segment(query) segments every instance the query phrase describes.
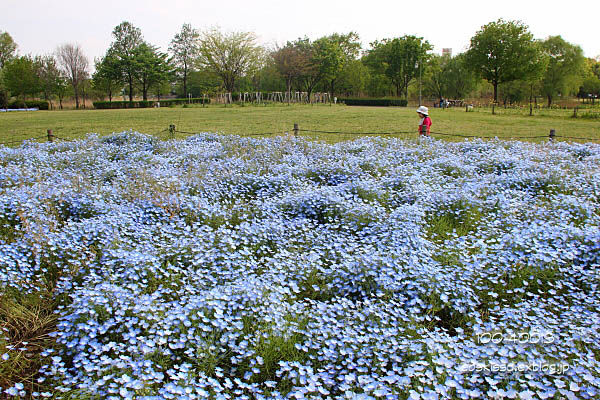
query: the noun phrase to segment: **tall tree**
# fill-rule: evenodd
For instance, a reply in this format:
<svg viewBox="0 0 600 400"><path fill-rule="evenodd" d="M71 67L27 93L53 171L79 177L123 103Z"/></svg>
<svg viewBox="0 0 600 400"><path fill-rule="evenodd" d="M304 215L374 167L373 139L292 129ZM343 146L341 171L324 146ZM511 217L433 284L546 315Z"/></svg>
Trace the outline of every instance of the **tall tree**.
<svg viewBox="0 0 600 400"><path fill-rule="evenodd" d="M253 90L260 91L281 92L287 89L285 80L276 67L274 59L267 58L265 61L265 65L258 71L254 74L252 78Z"/></svg>
<svg viewBox="0 0 600 400"><path fill-rule="evenodd" d="M224 87L227 92L232 92L237 79L244 75L250 75L260 67L264 54L264 49L256 44L257 39L254 33L246 32L236 32L225 34L215 28L202 33L200 40L200 55L197 61L200 67L204 67L212 71L222 79Z"/></svg>
<svg viewBox="0 0 600 400"><path fill-rule="evenodd" d="M429 57L428 53L432 48L429 42L420 37L410 35L406 35L400 38L385 39L371 43L371 47L365 59L366 64L377 72L385 74L390 80L395 87L397 96L404 94L407 99L408 94L408 86L412 80L416 78L420 73L424 72L426 63Z"/></svg>
<svg viewBox="0 0 600 400"><path fill-rule="evenodd" d="M154 95L157 99L159 101L160 101L162 97L170 93L172 89L172 87L171 82L167 81L161 81L152 85L150 89L150 93Z"/></svg>
<svg viewBox="0 0 600 400"><path fill-rule="evenodd" d="M587 58L585 62L585 66L582 85L579 90L578 97L585 99L592 98L592 104L595 104L595 99L600 98L600 61L591 58Z"/></svg>
<svg viewBox="0 0 600 400"><path fill-rule="evenodd" d="M494 102L498 101L498 85L516 80L528 80L542 72L544 66L540 46L534 40L526 25L519 21L506 21L500 19L483 26L471 39L470 47L466 54L467 64L494 86Z"/></svg>
<svg viewBox="0 0 600 400"><path fill-rule="evenodd" d="M341 73L337 84L338 92L343 94L346 96L359 96L365 92L368 83L371 78L369 68L360 61L358 60L352 60L345 65Z"/></svg>
<svg viewBox="0 0 600 400"><path fill-rule="evenodd" d="M203 68L197 70L191 71L189 76L188 89L190 94L195 97L200 97L204 94L214 94L218 92L222 86L220 77L210 70Z"/></svg>
<svg viewBox="0 0 600 400"><path fill-rule="evenodd" d="M9 61L15 57L16 55L17 44L13 40L9 33L0 31L0 69Z"/></svg>
<svg viewBox="0 0 600 400"><path fill-rule="evenodd" d="M552 36L542 42L542 48L548 57L548 65L543 76L542 83L542 92L546 96L549 107L555 96L562 93L566 95L570 92L575 92L581 83L581 76L584 71L585 58L580 47L567 42L559 36Z"/></svg>
<svg viewBox="0 0 600 400"><path fill-rule="evenodd" d="M7 108L8 106L9 93L4 80L4 73L2 68L0 68L0 108Z"/></svg>
<svg viewBox="0 0 600 400"><path fill-rule="evenodd" d="M55 57L51 54L46 56L37 56L34 61L36 67L36 71L39 81L41 91L45 100L49 102L51 108L53 108L52 98L57 94L58 86L63 76L57 64Z"/></svg>
<svg viewBox="0 0 600 400"><path fill-rule="evenodd" d="M159 52L157 48L146 43L142 43L134 52L135 76L142 92L143 100L147 102L148 96L148 91L153 85L167 81L171 70L168 63L166 54Z"/></svg>
<svg viewBox="0 0 600 400"><path fill-rule="evenodd" d="M81 86L88 77L88 72L89 62L82 49L78 44L65 44L58 47L56 54L58 63L61 67L63 72L73 88L76 104L76 108L79 109L79 99Z"/></svg>
<svg viewBox="0 0 600 400"><path fill-rule="evenodd" d="M123 87L123 77L119 65L119 59L114 55L110 49L108 50L105 56L95 62L95 71L93 77L93 87L97 90L109 96L109 102L112 102L112 98L116 93L120 92Z"/></svg>
<svg viewBox="0 0 600 400"><path fill-rule="evenodd" d="M12 59L4 66L2 70L4 74L4 81L8 89L14 97L15 96L20 97L23 102L27 96L33 96L39 92L39 82L34 61L28 56L23 56Z"/></svg>
<svg viewBox="0 0 600 400"><path fill-rule="evenodd" d="M463 99L469 95L477 87L481 80L468 66L464 53L463 53L449 59L447 64L444 66L445 96L456 99Z"/></svg>
<svg viewBox="0 0 600 400"><path fill-rule="evenodd" d="M443 56L433 55L430 59L428 65L427 72L423 78L423 84L425 93L432 95L441 100L446 95L447 85L445 70L451 58L447 56Z"/></svg>
<svg viewBox="0 0 600 400"><path fill-rule="evenodd" d="M532 89L531 88L531 82L520 80L512 80L514 81L507 82L503 84L499 87L499 96L505 108L508 104L512 104L521 102L531 96Z"/></svg>
<svg viewBox="0 0 600 400"><path fill-rule="evenodd" d="M195 61L199 57L200 51L200 47L199 43L200 33L189 24L183 24L180 32L175 35L169 46L169 51L173 56L173 61L176 67L176 72L183 85L183 92L185 98L188 94L188 76L190 71L191 71Z"/></svg>
<svg viewBox="0 0 600 400"><path fill-rule="evenodd" d="M429 62L426 73L424 76L424 87L427 94L433 95L440 99L444 98L464 99L477 85L478 80L473 71L466 67L464 59L464 54L460 54L455 57L443 56L433 56Z"/></svg>
<svg viewBox="0 0 600 400"><path fill-rule="evenodd" d="M63 107L63 100L64 100L66 96L70 94L70 90L72 89L68 82L66 78L61 74L61 76L58 81L57 85L56 92L59 102L59 107L62 111Z"/></svg>
<svg viewBox="0 0 600 400"><path fill-rule="evenodd" d="M316 62L324 69L323 74L324 78L327 82L329 87L328 90L334 95L336 82L340 79L342 72L347 65L358 57L361 47L358 34L351 32L347 34L340 34L336 33L317 40Z"/></svg>
<svg viewBox="0 0 600 400"><path fill-rule="evenodd" d="M134 87L138 65L135 60L138 53L138 49L144 42L140 29L125 21L115 27L112 33L114 39L108 51L112 55L116 58L117 67L122 77L128 88L129 101L133 102Z"/></svg>
<svg viewBox="0 0 600 400"><path fill-rule="evenodd" d="M315 87L323 79L323 74L327 67L324 65L319 65L318 61L319 59L324 60L323 54L317 56L317 48L321 46L321 51L325 50L321 43L319 46L306 37L302 39L299 39L294 42L295 45L304 56L308 59L308 63L297 80L302 90L308 93L309 98Z"/></svg>
<svg viewBox="0 0 600 400"><path fill-rule="evenodd" d="M288 41L286 45L282 47L279 47L274 51L271 54L278 72L285 79L288 103L290 99L290 95L292 87L292 83L311 69L311 64L310 53L302 50L302 48L295 43Z"/></svg>

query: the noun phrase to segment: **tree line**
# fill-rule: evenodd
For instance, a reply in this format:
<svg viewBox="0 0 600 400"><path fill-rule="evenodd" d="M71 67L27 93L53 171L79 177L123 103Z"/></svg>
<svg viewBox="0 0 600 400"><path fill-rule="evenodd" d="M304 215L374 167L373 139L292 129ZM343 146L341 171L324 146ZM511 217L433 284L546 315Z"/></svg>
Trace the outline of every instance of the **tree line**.
<svg viewBox="0 0 600 400"><path fill-rule="evenodd" d="M215 28L200 31L185 23L171 41L166 53L144 39L141 30L128 22L122 22L111 31L113 40L103 56L94 60L93 74L90 62L78 44L68 43L60 46L49 55L18 55L17 46L8 32L0 32L0 108L13 99L23 100L41 98L62 109L64 98L74 98L76 108L85 107L88 98L113 100L114 96L123 96L132 102L137 96L146 101L150 95L159 100L164 96L196 97L224 92L299 91L308 93L327 92L333 96L356 97L397 97L407 99L418 90L426 97L436 99L451 98L488 97L495 103L511 104L544 98L549 107L560 96L576 95L593 101L600 96L600 58L585 58L582 49L556 35L543 40L535 39L525 23L500 19L482 26L472 37L467 51L454 56L432 54L432 45L421 37L410 35L373 41L367 49L362 49L358 33L336 33L313 40L305 37L268 49L258 43L256 35L250 32L225 33Z"/></svg>

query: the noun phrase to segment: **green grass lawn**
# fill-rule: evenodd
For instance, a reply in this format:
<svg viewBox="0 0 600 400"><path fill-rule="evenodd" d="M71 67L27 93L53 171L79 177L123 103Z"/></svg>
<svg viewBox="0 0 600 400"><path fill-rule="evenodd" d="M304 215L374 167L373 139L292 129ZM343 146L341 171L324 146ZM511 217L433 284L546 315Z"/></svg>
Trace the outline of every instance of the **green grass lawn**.
<svg viewBox="0 0 600 400"><path fill-rule="evenodd" d="M414 108L382 107L353 107L341 105L278 105L263 106L232 106L214 105L203 108L201 106L151 109L46 111L0 113L0 143L4 143L45 136L48 129L52 129L56 136L67 139L78 138L92 132L102 135L130 130L167 137L169 124L175 124L178 131L193 132L218 132L243 135L256 134L279 134L292 131L295 122L301 130L367 133L401 132L394 136L403 137L415 137L419 120ZM600 141L600 119L571 118L567 113L547 114L528 116L529 110L505 112L498 107L496 116L482 109L467 113L463 108L442 110L430 108L433 135L448 140L464 140L460 137L436 135L435 132L491 138L496 136L507 139L520 137L547 136L552 128L559 135L580 138L593 138ZM300 134L331 142L349 139L357 135L307 132ZM541 141L546 139L530 139L534 141Z"/></svg>

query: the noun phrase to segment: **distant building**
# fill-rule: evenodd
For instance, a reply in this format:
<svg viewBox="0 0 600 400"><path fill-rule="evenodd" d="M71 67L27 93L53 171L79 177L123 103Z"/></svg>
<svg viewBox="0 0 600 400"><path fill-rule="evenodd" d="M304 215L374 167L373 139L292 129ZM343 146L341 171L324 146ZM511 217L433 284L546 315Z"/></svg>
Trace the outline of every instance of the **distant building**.
<svg viewBox="0 0 600 400"><path fill-rule="evenodd" d="M443 48L442 51L442 56L445 57L447 57L446 56L451 58L452 56L452 49L450 48Z"/></svg>

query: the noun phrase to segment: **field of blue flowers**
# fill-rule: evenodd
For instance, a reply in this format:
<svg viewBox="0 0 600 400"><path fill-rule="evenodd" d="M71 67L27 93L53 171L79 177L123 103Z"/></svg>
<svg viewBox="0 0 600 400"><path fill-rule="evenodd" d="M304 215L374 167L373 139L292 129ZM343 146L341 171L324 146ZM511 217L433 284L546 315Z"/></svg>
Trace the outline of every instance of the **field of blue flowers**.
<svg viewBox="0 0 600 400"><path fill-rule="evenodd" d="M600 146L589 144L537 144L501 141L446 142L367 138L331 145L284 137L259 139L201 133L182 141L161 141L138 133L128 132L64 143L25 144L18 148L0 148L0 292L49 290L62 299L52 348L43 350L45 365L36 380L50 389L30 394L23 384L2 388L4 395L83 399L462 399L591 399L600 397ZM16 343L1 358L6 363L26 343Z"/></svg>

